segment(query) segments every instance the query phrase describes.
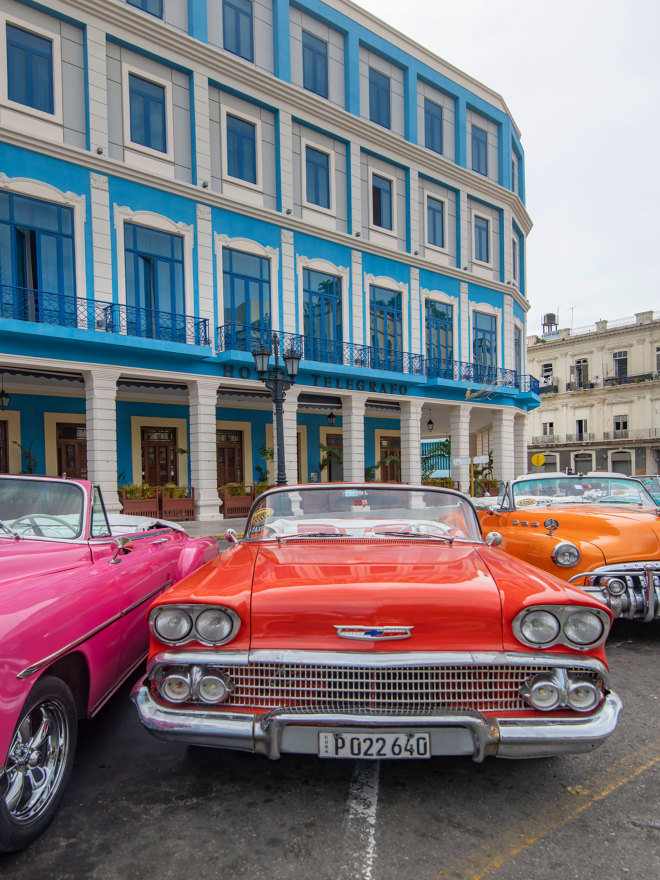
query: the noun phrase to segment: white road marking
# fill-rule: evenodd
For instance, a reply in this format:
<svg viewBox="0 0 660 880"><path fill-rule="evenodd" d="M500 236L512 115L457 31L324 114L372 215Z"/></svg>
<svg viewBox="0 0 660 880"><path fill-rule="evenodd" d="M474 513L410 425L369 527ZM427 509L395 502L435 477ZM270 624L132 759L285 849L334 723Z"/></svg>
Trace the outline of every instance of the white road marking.
<svg viewBox="0 0 660 880"><path fill-rule="evenodd" d="M348 795L347 810L345 825L345 857L341 877L347 880L372 880L375 855L375 834L378 797L380 761L356 761Z"/></svg>

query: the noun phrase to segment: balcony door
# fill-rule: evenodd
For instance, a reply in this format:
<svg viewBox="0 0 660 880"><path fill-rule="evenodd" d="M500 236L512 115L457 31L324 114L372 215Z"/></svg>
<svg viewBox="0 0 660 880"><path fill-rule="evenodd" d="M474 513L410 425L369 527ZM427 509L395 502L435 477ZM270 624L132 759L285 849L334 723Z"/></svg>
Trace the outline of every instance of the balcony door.
<svg viewBox="0 0 660 880"><path fill-rule="evenodd" d="M243 456L243 431L229 431L217 430L216 435L217 461L217 486L223 486L229 483L242 483L244 479Z"/></svg>
<svg viewBox="0 0 660 880"><path fill-rule="evenodd" d="M453 306L430 300L426 300L426 355L429 362L430 375L449 378L453 378Z"/></svg>
<svg viewBox="0 0 660 880"><path fill-rule="evenodd" d="M56 423L58 475L73 479L87 479L86 424Z"/></svg>
<svg viewBox="0 0 660 880"><path fill-rule="evenodd" d="M394 370L402 370L402 299L401 292L371 285L370 297L371 301L371 344L374 350L373 354L374 360L372 366L377 369Z"/></svg>
<svg viewBox="0 0 660 880"><path fill-rule="evenodd" d="M133 335L170 341L186 342L183 247L183 240L181 236L128 223L124 224L127 319L128 333Z"/></svg>
<svg viewBox="0 0 660 880"><path fill-rule="evenodd" d="M306 358L327 363L342 363L342 301L341 278L304 268L303 276L305 351Z"/></svg>
<svg viewBox="0 0 660 880"><path fill-rule="evenodd" d="M142 476L143 482L155 487L163 486L167 483L178 484L178 475L177 430L173 428L141 428Z"/></svg>

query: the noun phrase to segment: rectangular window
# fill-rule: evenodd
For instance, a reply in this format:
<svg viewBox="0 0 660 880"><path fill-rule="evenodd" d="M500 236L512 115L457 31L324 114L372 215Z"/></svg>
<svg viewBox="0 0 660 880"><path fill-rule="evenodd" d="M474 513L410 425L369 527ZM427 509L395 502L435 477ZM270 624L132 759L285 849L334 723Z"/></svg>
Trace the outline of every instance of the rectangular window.
<svg viewBox="0 0 660 880"><path fill-rule="evenodd" d="M251 351L254 344L264 341L263 333L270 328L270 260L259 256L223 248L223 280L225 323L233 325L232 330L235 340L231 347L237 350Z"/></svg>
<svg viewBox="0 0 660 880"><path fill-rule="evenodd" d="M73 327L77 326L73 209L30 197L15 195L5 191L0 193L0 315L4 318Z"/></svg>
<svg viewBox="0 0 660 880"><path fill-rule="evenodd" d="M390 78L373 68L369 68L369 106L370 120L388 129L391 127L390 92Z"/></svg>
<svg viewBox="0 0 660 880"><path fill-rule="evenodd" d="M392 181L373 173L372 178L372 225L389 230L393 230L392 191Z"/></svg>
<svg viewBox="0 0 660 880"><path fill-rule="evenodd" d="M371 343L374 350L374 368L392 370L403 369L401 356L402 342L402 301L401 292L375 286L371 286L370 290L371 312Z"/></svg>
<svg viewBox="0 0 660 880"><path fill-rule="evenodd" d="M659 376L660 374L660 346L656 346L656 372Z"/></svg>
<svg viewBox="0 0 660 880"><path fill-rule="evenodd" d="M485 176L488 174L487 149L487 132L473 124L471 130L472 171L473 170Z"/></svg>
<svg viewBox="0 0 660 880"><path fill-rule="evenodd" d="M425 143L426 148L430 149L440 154L443 154L443 118L441 106L425 98L424 107Z"/></svg>
<svg viewBox="0 0 660 880"><path fill-rule="evenodd" d="M613 418L613 428L615 432L627 431L628 427L628 419L627 415L615 415Z"/></svg>
<svg viewBox="0 0 660 880"><path fill-rule="evenodd" d="M303 87L308 90L326 98L328 97L328 47L325 41L310 33L303 30L302 35L303 70Z"/></svg>
<svg viewBox="0 0 660 880"><path fill-rule="evenodd" d="M251 0L223 0L223 41L224 49L249 61L254 61L253 28L253 8Z"/></svg>
<svg viewBox="0 0 660 880"><path fill-rule="evenodd" d="M166 120L166 104L165 87L129 73L130 129L130 138L132 142L163 153L167 153Z"/></svg>
<svg viewBox="0 0 660 880"><path fill-rule="evenodd" d="M577 419L576 422L576 431L577 439L584 439L587 434L587 419Z"/></svg>
<svg viewBox="0 0 660 880"><path fill-rule="evenodd" d="M127 0L128 4L144 11L159 18L163 19L163 0Z"/></svg>
<svg viewBox="0 0 660 880"><path fill-rule="evenodd" d="M329 210L331 206L330 193L330 155L307 145L306 150L306 201L310 204L316 205Z"/></svg>
<svg viewBox="0 0 660 880"><path fill-rule="evenodd" d="M305 351L306 358L327 363L343 363L342 324L342 299L341 278L329 274L308 269L303 269L303 280Z"/></svg>
<svg viewBox="0 0 660 880"><path fill-rule="evenodd" d="M626 378L628 374L627 371L627 351L619 351L613 353L614 376L618 378Z"/></svg>
<svg viewBox="0 0 660 880"><path fill-rule="evenodd" d="M126 222L124 227L127 317L130 335L175 341L186 341L184 280L183 240L181 236Z"/></svg>
<svg viewBox="0 0 660 880"><path fill-rule="evenodd" d="M50 114L54 113L53 73L53 45L52 41L12 25L6 24L8 96L9 100Z"/></svg>
<svg viewBox="0 0 660 880"><path fill-rule="evenodd" d="M553 363L545 363L541 365L541 379L549 381L553 379Z"/></svg>
<svg viewBox="0 0 660 880"><path fill-rule="evenodd" d="M517 158L514 153L512 157L511 170L511 179L512 191L517 194L518 192L518 162Z"/></svg>
<svg viewBox="0 0 660 880"><path fill-rule="evenodd" d="M589 377L588 360L585 358L576 359L575 366L575 380L577 389L584 389L588 387Z"/></svg>
<svg viewBox="0 0 660 880"><path fill-rule="evenodd" d="M496 320L495 316L475 311L473 315L473 362L476 366L475 373L475 380L485 382L492 381L492 372L497 365Z"/></svg>
<svg viewBox="0 0 660 880"><path fill-rule="evenodd" d="M445 205L443 201L428 196L427 199L427 238L428 244L441 248L445 248L445 222L444 213Z"/></svg>
<svg viewBox="0 0 660 880"><path fill-rule="evenodd" d="M518 242L515 233L512 239L512 268L513 280L517 282L519 273L519 263Z"/></svg>
<svg viewBox="0 0 660 880"><path fill-rule="evenodd" d="M453 378L453 306L427 299L425 312L426 334L426 352L432 368L437 369L436 375Z"/></svg>
<svg viewBox="0 0 660 880"><path fill-rule="evenodd" d="M474 243L475 249L474 260L488 264L490 262L490 247L489 222L486 218L475 216L474 221Z"/></svg>
<svg viewBox="0 0 660 880"><path fill-rule="evenodd" d="M550 436L554 435L554 422L547 422L542 424L542 432L543 436Z"/></svg>
<svg viewBox="0 0 660 880"><path fill-rule="evenodd" d="M257 184L256 138L256 126L252 123L234 116L227 114L226 118L227 140L227 172L229 176L254 184Z"/></svg>
<svg viewBox="0 0 660 880"><path fill-rule="evenodd" d="M522 331L518 326L514 326L514 356L515 368L518 375L522 374Z"/></svg>

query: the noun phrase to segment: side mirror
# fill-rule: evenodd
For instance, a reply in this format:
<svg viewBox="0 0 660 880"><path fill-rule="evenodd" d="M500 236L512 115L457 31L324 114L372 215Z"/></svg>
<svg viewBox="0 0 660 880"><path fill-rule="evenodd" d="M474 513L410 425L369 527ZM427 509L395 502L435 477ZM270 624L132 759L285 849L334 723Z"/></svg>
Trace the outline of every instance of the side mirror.
<svg viewBox="0 0 660 880"><path fill-rule="evenodd" d="M238 539L237 532L233 529L227 529L224 535L225 540L230 543L237 543Z"/></svg>
<svg viewBox="0 0 660 880"><path fill-rule="evenodd" d="M488 533L485 539L488 546L497 546L501 544L503 540L502 535L497 532L493 531Z"/></svg>
<svg viewBox="0 0 660 880"><path fill-rule="evenodd" d="M113 557L110 561L110 564L118 564L121 560L119 557L120 552L126 553L130 552L133 548L132 540L125 536L118 536L113 542L116 548Z"/></svg>

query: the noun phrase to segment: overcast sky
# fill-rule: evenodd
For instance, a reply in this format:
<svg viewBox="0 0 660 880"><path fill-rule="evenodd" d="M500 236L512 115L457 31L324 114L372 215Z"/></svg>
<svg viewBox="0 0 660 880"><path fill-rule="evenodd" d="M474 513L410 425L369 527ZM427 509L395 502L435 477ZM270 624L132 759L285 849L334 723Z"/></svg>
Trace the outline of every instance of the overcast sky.
<svg viewBox="0 0 660 880"><path fill-rule="evenodd" d="M502 95L522 134L526 165L526 205L534 225L527 244L527 291L531 306L528 316L528 333L540 332L542 314L558 311L560 327L582 327L602 318L613 320L651 309L660 312L660 250L658 246L660 194L660 72L659 62L660 0L420 0L356 0L363 8Z"/></svg>

